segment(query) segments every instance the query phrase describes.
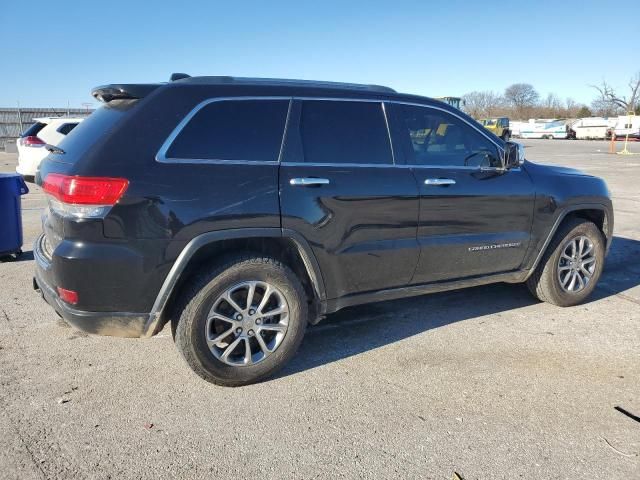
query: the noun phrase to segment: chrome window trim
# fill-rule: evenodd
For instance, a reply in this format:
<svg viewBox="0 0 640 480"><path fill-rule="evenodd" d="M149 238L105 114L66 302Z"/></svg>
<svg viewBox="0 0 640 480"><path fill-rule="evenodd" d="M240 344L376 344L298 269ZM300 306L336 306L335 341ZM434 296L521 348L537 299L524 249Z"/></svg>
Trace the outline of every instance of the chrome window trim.
<svg viewBox="0 0 640 480"><path fill-rule="evenodd" d="M389 146L391 151L392 165L396 167L397 163L395 157L394 146L389 124L388 115L386 108L386 102L382 101L381 103L383 115L385 122L388 137L389 141Z"/></svg>
<svg viewBox="0 0 640 480"><path fill-rule="evenodd" d="M380 164L350 163L327 163L305 162L282 162L281 165L284 166L297 166L320 167L333 167L338 169L342 167L355 168L353 167L370 168L387 168L404 167L404 165L386 164Z"/></svg>
<svg viewBox="0 0 640 480"><path fill-rule="evenodd" d="M279 164L283 149L285 135L291 109L292 96L239 96L237 97L219 97L207 99L197 104L178 124L172 131L160 148L155 157L155 160L160 163L177 164L214 164L235 165L239 164L246 165L275 165ZM177 137L193 117L202 109L206 106L212 103L228 101L254 101L256 100L280 100L289 102L279 152L276 160L247 160L237 159L233 160L217 159L200 159L173 157L166 157L167 152Z"/></svg>
<svg viewBox="0 0 640 480"><path fill-rule="evenodd" d="M391 99L381 99L342 97L276 96L233 96L209 98L197 104L178 124L164 142L155 156L155 160L160 163L177 164L220 164L231 165L235 164L252 165L300 165L358 167L385 167L394 166L398 167L477 170L481 167L441 165L425 165L397 164L395 156L393 139L391 134L386 104L393 104L413 106L438 110L455 117L468 125L497 147L498 153L504 155L504 148L490 137L480 128L453 112L437 106ZM381 103L391 150L393 164L329 163L285 162L281 161L293 100L341 101ZM277 160L270 161L250 160L196 159L166 157L166 154L172 143L192 118L204 107L214 102L233 101L250 101L253 100L286 100L290 102L285 123L279 155ZM504 168L492 167L496 171L504 171Z"/></svg>
<svg viewBox="0 0 640 480"><path fill-rule="evenodd" d="M517 172L521 170L520 167L507 169L499 167L484 167L466 166L444 165L414 165L398 164L394 165L388 164L345 163L322 163L300 162L285 162L280 163L284 166L310 166L315 167L319 166L324 167L347 167L352 168L356 167L369 168L376 168L389 167L404 168L408 169L412 168L419 169L441 169L490 172Z"/></svg>

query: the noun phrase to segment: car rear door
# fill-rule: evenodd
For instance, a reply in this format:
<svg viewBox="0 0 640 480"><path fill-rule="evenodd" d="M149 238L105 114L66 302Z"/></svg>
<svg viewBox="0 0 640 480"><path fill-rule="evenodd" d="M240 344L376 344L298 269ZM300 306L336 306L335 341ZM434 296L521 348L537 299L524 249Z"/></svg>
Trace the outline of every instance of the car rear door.
<svg viewBox="0 0 640 480"><path fill-rule="evenodd" d="M416 237L419 202L417 185L411 171L395 166L383 101L298 99L292 104L280 171L282 227L300 233L311 246L320 266L329 299L356 293L404 286L409 282L417 264L419 249Z"/></svg>
<svg viewBox="0 0 640 480"><path fill-rule="evenodd" d="M421 255L412 283L417 284L499 273L518 269L521 265L529 243L535 195L534 186L526 171L519 168L503 170L500 148L477 126L446 110L436 107L397 104L392 106L394 131L407 163L415 175L420 191L420 216L418 233Z"/></svg>

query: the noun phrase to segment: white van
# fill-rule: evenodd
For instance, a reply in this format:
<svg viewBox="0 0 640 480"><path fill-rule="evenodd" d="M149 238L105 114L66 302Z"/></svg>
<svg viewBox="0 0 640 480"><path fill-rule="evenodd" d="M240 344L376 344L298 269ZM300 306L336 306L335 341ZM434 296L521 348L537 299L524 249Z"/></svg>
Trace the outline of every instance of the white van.
<svg viewBox="0 0 640 480"><path fill-rule="evenodd" d="M575 132L576 139L605 139L609 130L615 126L617 122L617 118L615 117L610 118L602 117L590 117L577 120L571 127Z"/></svg>
<svg viewBox="0 0 640 480"><path fill-rule="evenodd" d="M623 116L619 116L617 122L615 126L615 135L617 138L629 136L631 138L640 138L640 116L632 115L625 115Z"/></svg>

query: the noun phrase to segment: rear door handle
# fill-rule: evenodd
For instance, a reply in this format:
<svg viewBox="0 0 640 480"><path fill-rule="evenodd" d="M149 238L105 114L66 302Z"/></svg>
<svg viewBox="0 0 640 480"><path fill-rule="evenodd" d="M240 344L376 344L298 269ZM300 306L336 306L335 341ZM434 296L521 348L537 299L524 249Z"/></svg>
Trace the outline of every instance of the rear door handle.
<svg viewBox="0 0 640 480"><path fill-rule="evenodd" d="M446 178L429 178L424 181L425 185L436 186L441 186L452 185L456 184L456 181L452 179Z"/></svg>
<svg viewBox="0 0 640 480"><path fill-rule="evenodd" d="M304 177L300 178L291 178L289 183L293 186L310 186L327 185L330 183L329 179L324 178L308 177Z"/></svg>

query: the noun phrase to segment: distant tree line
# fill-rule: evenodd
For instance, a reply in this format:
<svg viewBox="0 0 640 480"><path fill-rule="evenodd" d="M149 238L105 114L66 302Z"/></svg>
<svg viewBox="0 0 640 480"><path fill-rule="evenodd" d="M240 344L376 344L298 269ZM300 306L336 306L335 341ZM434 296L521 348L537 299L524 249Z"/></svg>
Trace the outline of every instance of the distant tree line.
<svg viewBox="0 0 640 480"><path fill-rule="evenodd" d="M505 116L515 120L526 120L530 118L583 118L593 116L617 116L633 111L640 116L640 72L629 80L627 94L618 92L603 80L601 84L592 86L597 93L597 97L592 102L590 106L577 102L571 98L562 99L553 93L549 93L546 97L542 98L532 85L527 83L518 83L508 86L503 93L488 91L475 91L467 93L462 97L465 103L464 110L475 118L487 118Z"/></svg>

